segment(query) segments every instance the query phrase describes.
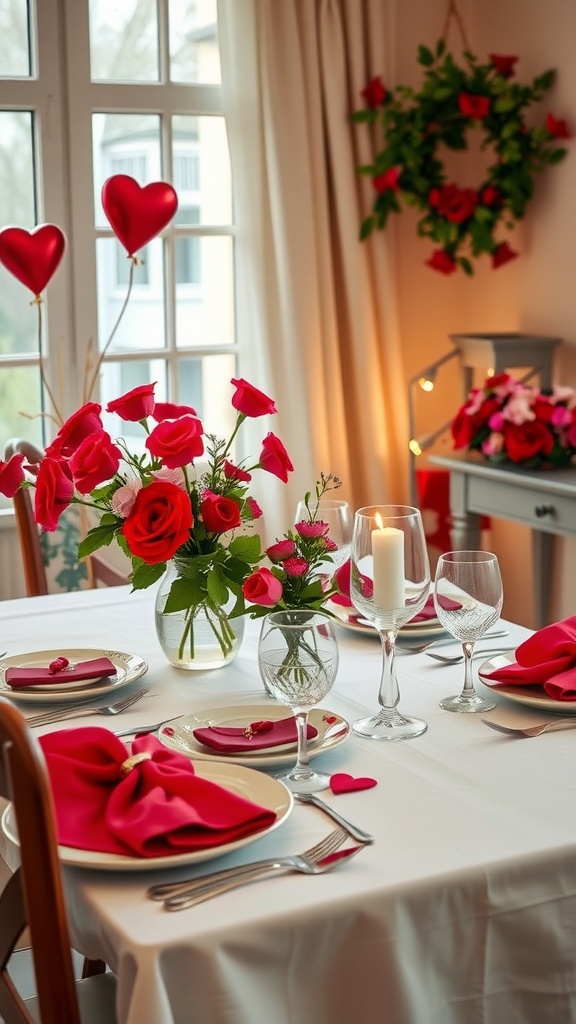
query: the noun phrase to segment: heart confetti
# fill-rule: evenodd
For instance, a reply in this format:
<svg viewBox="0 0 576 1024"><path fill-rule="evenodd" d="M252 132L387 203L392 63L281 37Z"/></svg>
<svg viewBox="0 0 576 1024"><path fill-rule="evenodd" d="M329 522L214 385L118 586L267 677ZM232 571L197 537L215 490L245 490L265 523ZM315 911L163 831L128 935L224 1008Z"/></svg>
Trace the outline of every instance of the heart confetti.
<svg viewBox="0 0 576 1024"><path fill-rule="evenodd" d="M347 792L358 791L372 788L377 785L377 780L369 777L361 777L355 778L347 773L336 773L331 776L330 783L330 788L334 794L339 794Z"/></svg>

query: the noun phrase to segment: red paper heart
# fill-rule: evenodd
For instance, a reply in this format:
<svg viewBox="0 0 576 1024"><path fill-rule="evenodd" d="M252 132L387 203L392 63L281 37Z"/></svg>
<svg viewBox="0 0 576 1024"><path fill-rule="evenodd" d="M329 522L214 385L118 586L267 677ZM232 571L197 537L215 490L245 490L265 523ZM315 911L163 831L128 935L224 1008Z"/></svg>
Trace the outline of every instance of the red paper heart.
<svg viewBox="0 0 576 1024"><path fill-rule="evenodd" d="M65 251L66 239L60 228L52 224L43 224L30 231L17 227L7 227L0 231L0 261L6 268L15 277L37 297L46 286L59 266Z"/></svg>
<svg viewBox="0 0 576 1024"><path fill-rule="evenodd" d="M371 788L377 785L377 780L367 777L361 777L357 778L345 773L337 773L331 776L330 783L330 788L334 794L340 794L346 792L357 791Z"/></svg>
<svg viewBox="0 0 576 1024"><path fill-rule="evenodd" d="M162 231L174 216L178 207L178 198L173 186L164 182L157 182L141 187L135 179L127 175L119 174L111 177L103 185L101 198L104 211L116 236L131 256Z"/></svg>

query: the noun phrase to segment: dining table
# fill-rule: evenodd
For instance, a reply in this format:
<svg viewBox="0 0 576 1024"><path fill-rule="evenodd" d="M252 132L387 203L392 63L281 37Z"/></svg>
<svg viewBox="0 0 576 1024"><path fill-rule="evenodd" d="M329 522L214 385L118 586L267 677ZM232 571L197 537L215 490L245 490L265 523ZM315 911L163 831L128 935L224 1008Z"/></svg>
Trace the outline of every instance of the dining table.
<svg viewBox="0 0 576 1024"><path fill-rule="evenodd" d="M335 827L322 810L296 801L280 826L233 852L198 863L122 870L64 864L63 873L72 942L81 955L105 961L116 976L118 1024L450 1024L575 1024L576 1009L576 730L562 729L531 738L518 738L488 729L481 715L444 712L438 702L462 687L463 664L445 665L421 653L397 650L396 659L401 711L425 719L428 730L417 738L393 743L354 735L320 753L313 763L328 773L351 776L359 787L340 794L327 789L320 796L349 820L373 834L375 842L331 872L313 877L294 873L264 879L177 913L146 895L150 884L181 879L254 859L303 851ZM146 686L149 692L129 710L112 718L89 716L34 730L34 734L93 725L111 729L140 727L230 706L276 706L259 677L257 654L260 621L248 617L239 656L223 669L184 672L167 663L154 630L154 589L132 592L128 586L0 602L0 649L11 657L44 650L117 650L145 658L147 673L124 689ZM382 657L378 635L337 623L339 666L333 687L320 706L350 723L377 709ZM501 619L507 637L477 643L477 647L513 648L532 634L526 627ZM531 718L537 713L491 690L501 711ZM18 849L3 832L0 853L14 867ZM27 716L45 705L18 704ZM459 653L456 641L437 652Z"/></svg>

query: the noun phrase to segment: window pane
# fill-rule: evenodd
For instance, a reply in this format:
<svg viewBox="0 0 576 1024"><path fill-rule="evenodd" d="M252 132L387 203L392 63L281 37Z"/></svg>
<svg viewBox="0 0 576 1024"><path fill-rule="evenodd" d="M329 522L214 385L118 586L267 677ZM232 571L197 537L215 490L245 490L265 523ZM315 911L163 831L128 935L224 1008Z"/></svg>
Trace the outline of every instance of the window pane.
<svg viewBox="0 0 576 1024"><path fill-rule="evenodd" d="M22 437L42 447L44 446L43 431L43 418L40 414L42 409L39 370L34 367L4 367L0 376L0 436L3 445L10 437ZM2 446L0 459L3 452Z"/></svg>
<svg viewBox="0 0 576 1024"><path fill-rule="evenodd" d="M137 82L159 82L157 7L156 0L124 0L120 3L115 0L89 0L91 77L93 81Z"/></svg>
<svg viewBox="0 0 576 1024"><path fill-rule="evenodd" d="M229 154L225 120L219 116L174 116L173 121L173 148L174 186L179 196L179 208L174 223L189 223L185 212L190 206L199 209L199 223L215 225L231 224L232 219L231 178Z"/></svg>
<svg viewBox="0 0 576 1024"><path fill-rule="evenodd" d="M125 174L135 178L140 186L162 179L160 139L160 118L156 115L112 114L93 114L92 125L96 223L98 227L110 226L102 208L101 197L102 186L109 177L116 174Z"/></svg>
<svg viewBox="0 0 576 1024"><path fill-rule="evenodd" d="M234 427L236 414L231 404L233 389L229 381L236 375L235 356L230 353L201 358L182 359L178 365L178 402L192 406L202 421L205 433L213 433L220 437L228 438Z"/></svg>
<svg viewBox="0 0 576 1024"><path fill-rule="evenodd" d="M234 343L233 264L233 250L231 237L196 237L197 249L195 253L197 280L193 283L178 283L176 289L176 342L178 348L215 345L230 345ZM178 239L176 249L176 261L182 260L181 247L187 243L184 239Z"/></svg>
<svg viewBox="0 0 576 1024"><path fill-rule="evenodd" d="M31 77L31 68L28 1L24 0L1 0L0 5L0 77L12 78Z"/></svg>
<svg viewBox="0 0 576 1024"><path fill-rule="evenodd" d="M161 349L165 347L164 251L162 241L156 238L138 254L145 266L136 268L135 279L125 312L115 334L109 351L114 353ZM125 251L115 239L98 239L96 243L99 341L100 351L104 348L118 320L128 293L128 286L118 280L118 268L124 262L129 271L130 261Z"/></svg>
<svg viewBox="0 0 576 1024"><path fill-rule="evenodd" d="M36 223L32 129L32 113L25 111L0 111L0 227L13 225L32 230ZM29 305L33 295L10 273L0 265L0 355L38 352L38 309Z"/></svg>
<svg viewBox="0 0 576 1024"><path fill-rule="evenodd" d="M175 82L190 84L198 83L209 84L219 84L221 80L221 72L218 42L216 0L170 0L169 5L170 35L170 79Z"/></svg>

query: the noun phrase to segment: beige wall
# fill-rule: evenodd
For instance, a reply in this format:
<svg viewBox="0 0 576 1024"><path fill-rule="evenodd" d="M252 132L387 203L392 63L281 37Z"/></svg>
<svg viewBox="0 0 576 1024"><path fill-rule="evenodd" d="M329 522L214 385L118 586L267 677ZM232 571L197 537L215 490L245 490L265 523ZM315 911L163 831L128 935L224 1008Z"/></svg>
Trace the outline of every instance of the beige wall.
<svg viewBox="0 0 576 1024"><path fill-rule="evenodd" d="M416 217L409 210L397 217L392 238L397 260L400 315L407 378L451 348L448 334L469 331L516 331L560 336L564 343L556 360L555 381L576 386L576 140L568 143L569 155L560 166L548 168L536 181L536 194L523 223L516 229L511 243L521 257L493 272L486 257L478 262L474 279L456 275L446 278L424 266L431 245L415 236ZM472 51L482 58L493 52L518 55L517 78L526 82L550 67L557 70L557 80L540 107L542 118L548 110L567 120L576 134L576 62L573 55L576 36L576 3L572 0L506 0L459 0ZM396 56L393 82L418 84L420 76L415 54L420 43L433 45L441 34L447 4L442 0L396 0ZM512 524L494 520L490 542L501 561L505 586L505 616L534 627L531 593L527 585L530 563L530 531ZM576 612L576 541L557 540L551 617L556 619ZM422 423L421 433L439 425L459 403L458 380L448 373L441 377L441 394L434 408L419 400L419 418L425 420L430 407L432 423ZM453 53L461 54L460 37L452 26L448 41ZM475 185L473 165L464 172L472 178L463 184ZM442 449L449 452L451 445L446 438Z"/></svg>

